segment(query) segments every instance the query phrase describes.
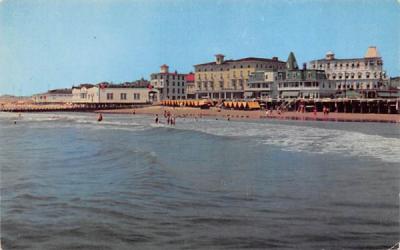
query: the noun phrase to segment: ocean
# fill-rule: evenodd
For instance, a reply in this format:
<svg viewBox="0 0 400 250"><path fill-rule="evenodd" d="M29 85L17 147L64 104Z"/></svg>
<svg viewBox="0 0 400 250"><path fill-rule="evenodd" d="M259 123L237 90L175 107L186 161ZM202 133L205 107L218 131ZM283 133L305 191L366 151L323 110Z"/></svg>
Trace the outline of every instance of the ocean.
<svg viewBox="0 0 400 250"><path fill-rule="evenodd" d="M54 113L24 114L0 113L1 219L1 241L3 249L250 249L386 249L399 241L400 129L399 124L322 122L270 120L250 121L229 121L206 118L196 120L178 118L175 126L154 123L154 117L139 115L104 115L104 122L96 122L96 113Z"/></svg>

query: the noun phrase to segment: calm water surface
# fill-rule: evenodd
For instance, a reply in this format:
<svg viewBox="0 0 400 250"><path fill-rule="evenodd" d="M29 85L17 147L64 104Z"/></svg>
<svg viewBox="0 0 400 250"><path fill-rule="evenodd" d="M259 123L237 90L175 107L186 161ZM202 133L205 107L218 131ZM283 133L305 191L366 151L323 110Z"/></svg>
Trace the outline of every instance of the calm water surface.
<svg viewBox="0 0 400 250"><path fill-rule="evenodd" d="M399 240L400 126L395 124L308 122L294 121L265 121L257 122L179 119L175 127L153 124L153 117L121 115L105 115L105 121L97 124L95 114L64 113L50 114L26 114L13 125L16 114L0 113L1 219L2 249L246 249L385 249Z"/></svg>

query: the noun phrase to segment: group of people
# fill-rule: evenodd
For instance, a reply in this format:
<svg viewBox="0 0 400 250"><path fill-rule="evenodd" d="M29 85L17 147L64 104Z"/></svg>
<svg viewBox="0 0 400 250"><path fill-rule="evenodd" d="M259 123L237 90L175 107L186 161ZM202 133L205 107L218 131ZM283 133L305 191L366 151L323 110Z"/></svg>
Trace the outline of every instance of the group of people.
<svg viewBox="0 0 400 250"><path fill-rule="evenodd" d="M328 107L324 106L323 109L323 114L325 115L329 115L330 110L329 109Z"/></svg>
<svg viewBox="0 0 400 250"><path fill-rule="evenodd" d="M164 117L167 121L167 124L170 125L175 125L176 123L176 117L173 115L172 115L170 111L164 110ZM157 124L161 123L158 113L157 115L156 113L155 122Z"/></svg>

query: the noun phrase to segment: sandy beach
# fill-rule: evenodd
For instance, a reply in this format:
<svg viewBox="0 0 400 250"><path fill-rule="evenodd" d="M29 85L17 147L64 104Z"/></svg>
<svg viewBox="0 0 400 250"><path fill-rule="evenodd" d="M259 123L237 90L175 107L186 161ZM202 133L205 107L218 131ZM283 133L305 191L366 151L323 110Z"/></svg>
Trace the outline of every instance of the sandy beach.
<svg viewBox="0 0 400 250"><path fill-rule="evenodd" d="M185 107L176 107L154 106L134 109L105 110L95 111L100 113L133 114L158 115L162 118L164 111L168 111L172 114L177 117L214 117L217 119L235 120L248 119L272 119L295 120L335 121L338 122L377 122L396 123L400 123L400 114L371 114L349 113L331 113L324 115L321 111L316 114L309 112L304 113L294 112L287 112L279 114L274 110L272 114L268 114L263 110L248 111L242 110L232 110L212 108L210 109L204 109Z"/></svg>

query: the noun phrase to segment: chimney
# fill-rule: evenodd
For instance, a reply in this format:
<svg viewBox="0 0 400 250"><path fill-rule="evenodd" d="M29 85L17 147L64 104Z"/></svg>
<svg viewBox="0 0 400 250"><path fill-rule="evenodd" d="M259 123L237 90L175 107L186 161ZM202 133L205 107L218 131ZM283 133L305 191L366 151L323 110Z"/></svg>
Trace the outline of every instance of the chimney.
<svg viewBox="0 0 400 250"><path fill-rule="evenodd" d="M272 60L277 61L278 61L278 57L272 57Z"/></svg>
<svg viewBox="0 0 400 250"><path fill-rule="evenodd" d="M307 67L306 63L303 63L303 70L306 70L307 68Z"/></svg>
<svg viewBox="0 0 400 250"><path fill-rule="evenodd" d="M224 55L220 54L216 54L218 55L215 55L216 60L216 64L218 64L218 65L223 63L224 61Z"/></svg>

